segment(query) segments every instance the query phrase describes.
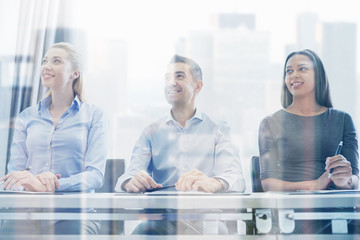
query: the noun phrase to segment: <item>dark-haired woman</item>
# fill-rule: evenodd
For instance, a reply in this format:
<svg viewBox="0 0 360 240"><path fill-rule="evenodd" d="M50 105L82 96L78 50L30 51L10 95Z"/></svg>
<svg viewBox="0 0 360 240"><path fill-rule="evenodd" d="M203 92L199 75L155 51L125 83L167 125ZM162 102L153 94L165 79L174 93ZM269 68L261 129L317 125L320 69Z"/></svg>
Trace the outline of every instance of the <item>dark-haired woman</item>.
<svg viewBox="0 0 360 240"><path fill-rule="evenodd" d="M333 108L329 90L329 85L322 62L315 52L307 49L289 54L285 62L282 89L282 109L267 117L261 122L259 132L259 146L262 184L265 191L321 190L326 189L357 189L359 176L358 161L358 147L357 136L353 122L349 114ZM344 143L340 154L334 155L341 141Z"/></svg>

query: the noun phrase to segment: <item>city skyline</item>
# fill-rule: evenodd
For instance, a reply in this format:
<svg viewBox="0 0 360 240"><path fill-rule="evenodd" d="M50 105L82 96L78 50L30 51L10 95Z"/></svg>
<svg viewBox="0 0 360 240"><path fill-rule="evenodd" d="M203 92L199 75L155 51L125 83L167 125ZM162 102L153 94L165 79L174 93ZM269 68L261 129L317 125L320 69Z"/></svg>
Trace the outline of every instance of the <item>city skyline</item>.
<svg viewBox="0 0 360 240"><path fill-rule="evenodd" d="M250 154L257 154L257 137L258 125L263 117L281 108L280 101L280 89L282 74L282 64L271 63L270 56L270 35L267 31L259 30L251 23L256 21L256 14L244 14L252 20L247 19L244 24L222 27L218 23L217 28L196 30L190 30L183 36L174 41L172 54L176 53L189 56L199 63L203 69L205 86L198 99L198 105L200 109L220 119L225 119L232 126L237 143L242 149L242 158L249 159ZM145 79L149 84L135 86L131 77L127 79L127 110L117 113L115 122L117 129L116 140L121 148L114 147L114 154L123 156L127 154L126 158L130 158L132 146L144 126L167 112L169 107L164 98L162 90L163 78L163 71L156 76L150 71L149 76ZM297 49L308 44L312 44L320 54L325 49L322 45L332 39L321 38L321 32L317 32L323 24L332 25L339 23L323 23L316 13L305 13L298 16L297 21L296 41L292 44L286 45L282 50L284 54L288 51L290 47ZM343 110L347 103L335 101L335 107ZM244 15L239 13L230 13L234 22L237 15L240 19ZM355 122L357 120L354 105L351 114ZM356 93L348 97L356 100ZM328 68L338 69L329 64ZM164 67L169 59L164 59ZM132 137L123 139L124 135ZM257 49L251 49L255 44ZM116 54L114 60L107 60L111 62L116 60ZM337 91L340 96L343 91ZM152 62L148 65L159 64ZM354 38L354 31L350 35ZM217 16L226 16L223 13ZM334 85L334 89L340 89ZM139 66L141 71L143 66Z"/></svg>
<svg viewBox="0 0 360 240"><path fill-rule="evenodd" d="M223 13L255 14L256 18L255 26L257 30L269 32L270 36L270 62L276 64L283 63L285 55L283 48L287 45L296 43L297 38L296 31L297 17L304 12L316 13L321 22L360 22L360 16L355 9L356 1L345 0L342 5L335 1L326 1L326 7L323 1L314 1L306 0L298 4L293 1L286 1L282 0L270 1L257 0L253 1L205 1L201 0L195 1L165 1L161 0L149 1L118 2L108 0L99 9L98 1L79 1L78 17L76 26L89 29L89 38L94 39L101 37L105 38L126 40L129 45L129 75L135 78L142 78L143 76L137 69L137 65L146 66L143 56L152 56L156 54L157 58L153 65L161 64L165 65L173 51L173 43L178 39L185 36L190 31L208 30L213 28L212 16ZM159 74L163 69L148 68L149 73ZM91 18L95 13L102 18L100 23L97 18ZM86 2L88 11L82 11L81 7ZM357 62L357 73L360 73L360 63ZM360 49L357 49L357 56L360 56ZM138 8L139 4L143 7Z"/></svg>

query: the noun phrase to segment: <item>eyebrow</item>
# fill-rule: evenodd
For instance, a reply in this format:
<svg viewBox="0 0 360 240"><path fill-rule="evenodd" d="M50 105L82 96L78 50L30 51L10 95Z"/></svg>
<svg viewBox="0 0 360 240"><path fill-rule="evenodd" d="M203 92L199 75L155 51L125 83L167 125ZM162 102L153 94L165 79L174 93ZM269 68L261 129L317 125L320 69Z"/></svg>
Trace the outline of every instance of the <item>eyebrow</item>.
<svg viewBox="0 0 360 240"><path fill-rule="evenodd" d="M297 67L302 66L309 66L309 64L298 64ZM289 66L285 67L287 68L292 68L294 66L291 65Z"/></svg>
<svg viewBox="0 0 360 240"><path fill-rule="evenodd" d="M59 56L55 56L51 58L54 58L52 59L57 58L61 59L63 58ZM47 59L49 57L46 56L42 59Z"/></svg>
<svg viewBox="0 0 360 240"><path fill-rule="evenodd" d="M181 73L185 75L187 74L183 71L176 71L175 74L177 74ZM171 73L165 73L164 76L167 77L171 75Z"/></svg>

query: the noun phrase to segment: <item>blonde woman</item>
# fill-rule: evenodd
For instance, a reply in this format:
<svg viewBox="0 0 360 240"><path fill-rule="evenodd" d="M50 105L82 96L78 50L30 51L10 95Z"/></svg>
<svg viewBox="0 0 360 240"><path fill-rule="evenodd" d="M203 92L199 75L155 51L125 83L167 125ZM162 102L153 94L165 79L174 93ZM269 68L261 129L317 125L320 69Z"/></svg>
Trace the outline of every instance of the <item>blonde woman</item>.
<svg viewBox="0 0 360 240"><path fill-rule="evenodd" d="M3 183L2 188L8 190L22 189L26 191L50 192L59 191L80 191L91 192L102 186L106 159L105 127L103 113L99 108L83 101L82 79L80 57L71 44L62 42L54 44L46 53L43 59L41 67L41 77L42 85L50 89L47 97L40 101L38 105L27 108L17 118L11 152L11 157L8 167L8 174L0 179ZM2 226L2 230L8 232L12 230L19 232L22 228L26 233L65 233L74 234L81 233L96 234L99 230L99 222L93 221L59 221L47 224L43 222L39 224L34 221L24 224L19 221L9 221ZM32 224L37 224L35 228Z"/></svg>

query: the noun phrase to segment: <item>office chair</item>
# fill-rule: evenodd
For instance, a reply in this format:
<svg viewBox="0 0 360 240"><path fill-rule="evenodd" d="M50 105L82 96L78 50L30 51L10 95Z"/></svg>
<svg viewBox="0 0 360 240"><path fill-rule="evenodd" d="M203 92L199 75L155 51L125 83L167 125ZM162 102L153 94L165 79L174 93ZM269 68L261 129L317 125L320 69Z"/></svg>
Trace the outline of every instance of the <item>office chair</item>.
<svg viewBox="0 0 360 240"><path fill-rule="evenodd" d="M113 193L114 191L115 186L119 177L124 173L125 167L125 160L123 159L107 159L106 164L104 179L104 184L100 189L96 190L96 192L101 193ZM108 220L106 221L101 221L101 225L100 232L99 234L114 235L118 235L123 233L124 227L124 222L119 220ZM108 212L112 213L116 212L112 209L111 208ZM103 211L99 209L98 212L99 212Z"/></svg>
<svg viewBox="0 0 360 240"><path fill-rule="evenodd" d="M260 176L260 166L259 157L257 156L253 156L251 160L251 169L252 187L252 192L264 192L263 188L262 187Z"/></svg>

